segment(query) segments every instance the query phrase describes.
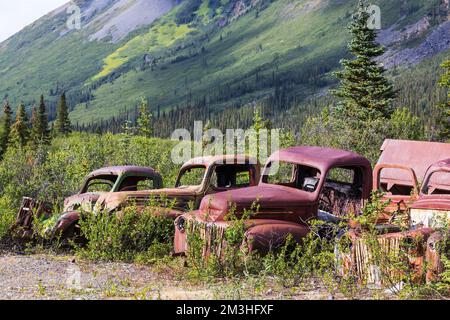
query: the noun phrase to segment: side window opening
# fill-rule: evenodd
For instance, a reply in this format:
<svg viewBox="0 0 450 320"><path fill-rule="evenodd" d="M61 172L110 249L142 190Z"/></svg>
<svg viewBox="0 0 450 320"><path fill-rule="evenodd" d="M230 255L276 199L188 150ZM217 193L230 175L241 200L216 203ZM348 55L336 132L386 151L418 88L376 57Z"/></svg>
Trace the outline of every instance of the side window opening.
<svg viewBox="0 0 450 320"><path fill-rule="evenodd" d="M249 165L218 165L215 169L211 178L211 184L213 188L218 189L226 189L248 187L251 183L251 170Z"/></svg>
<svg viewBox="0 0 450 320"><path fill-rule="evenodd" d="M422 189L422 193L430 195L446 195L450 194L450 172L444 171L435 171L429 176Z"/></svg>
<svg viewBox="0 0 450 320"><path fill-rule="evenodd" d="M118 177L114 175L106 175L104 176L97 176L90 179L87 182L83 188L82 193L99 192L107 192L111 191Z"/></svg>
<svg viewBox="0 0 450 320"><path fill-rule="evenodd" d="M192 167L188 168L182 172L176 185L176 187L198 186L202 185L203 181L206 171L206 167L204 166L195 166L197 167Z"/></svg>

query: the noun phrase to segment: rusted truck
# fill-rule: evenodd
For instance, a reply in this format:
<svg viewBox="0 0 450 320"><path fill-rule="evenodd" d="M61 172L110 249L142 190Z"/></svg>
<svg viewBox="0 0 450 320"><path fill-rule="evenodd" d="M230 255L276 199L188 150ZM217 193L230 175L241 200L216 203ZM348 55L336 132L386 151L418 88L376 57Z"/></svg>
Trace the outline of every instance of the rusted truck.
<svg viewBox="0 0 450 320"><path fill-rule="evenodd" d="M175 243L174 250L176 254L186 253L189 245L187 234L194 229L199 231L206 243L204 252L208 254L213 251L220 256L221 245L212 245L211 239L222 241L225 230L230 227L231 222L226 219L231 210L237 216L242 215L245 210L250 210L257 203L258 209L246 223L245 241L250 249L263 253L276 248L283 243L288 235L292 235L295 240L299 242L308 234L310 220L318 217L319 212L332 213L334 218L351 213L358 213L370 195L372 186L372 168L369 160L355 153L331 148L298 146L278 151L271 155L266 164L259 185L239 190L234 190L206 196L201 202L199 210L189 212L178 217L175 222Z"/></svg>
<svg viewBox="0 0 450 320"><path fill-rule="evenodd" d="M438 158L450 156L450 144L429 142L409 141L397 141L389 140L383 145L380 160L374 171L374 190L380 190L385 192L383 201L390 201L385 213L381 214L378 219L379 229L386 231L377 237L379 245L379 249L385 257L404 255L405 266L415 281L421 281L425 278L428 282L436 280L443 267L440 258L440 254L449 254L449 248L445 247L438 253L438 243L443 241L449 235L443 228L449 225L450 199L450 159L435 162ZM357 228L349 231L347 235L351 241L350 249L346 252L337 252L338 262L341 268L342 275L354 274L359 281L376 287L380 287L402 278L402 274L397 271L392 272L383 267L381 261L374 261L373 250L361 236L361 231ZM397 228L388 228L392 223ZM406 230L401 231L401 224Z"/></svg>
<svg viewBox="0 0 450 320"><path fill-rule="evenodd" d="M76 226L80 216L80 208L85 211L104 212L119 212L125 207L133 205L139 210L152 204L158 212L174 219L185 212L190 207L197 208L204 195L256 185L260 175L260 167L255 158L241 155L224 156L210 156L195 158L184 164L180 170L174 188L168 188L162 189L162 182L154 183L150 188L136 188L135 183L124 184L122 183L117 191L95 194L95 205L83 208L79 206L75 207L71 204L77 203L78 196L66 200L66 212L60 217L51 234L64 234L71 235L71 230ZM165 208L168 204L172 205L170 209ZM92 196L85 196L93 200Z"/></svg>
<svg viewBox="0 0 450 320"><path fill-rule="evenodd" d="M64 237L72 235L76 226L75 223L78 219L80 211L91 211L99 198L103 195L123 191L158 189L162 188L163 182L161 175L153 169L148 167L128 166L105 167L92 172L85 179L79 192L72 196L65 199L63 214L54 227L48 230L48 235L58 233ZM27 238L31 236L33 232L32 225L34 218L47 219L52 216L51 207L46 203L42 201L38 201L31 198L24 197L14 227L15 234L22 238Z"/></svg>

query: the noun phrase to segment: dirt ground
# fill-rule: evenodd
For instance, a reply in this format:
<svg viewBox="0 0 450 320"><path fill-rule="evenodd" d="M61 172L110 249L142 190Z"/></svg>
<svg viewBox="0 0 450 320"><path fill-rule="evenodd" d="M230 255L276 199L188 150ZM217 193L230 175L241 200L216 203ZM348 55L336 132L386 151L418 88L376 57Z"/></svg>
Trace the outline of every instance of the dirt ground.
<svg viewBox="0 0 450 320"><path fill-rule="evenodd" d="M25 254L6 252L0 252L0 299L14 300L19 299L31 300L54 299L87 300L106 299L169 299L173 300L208 299L289 299L311 300L342 299L342 296L333 297L322 287L313 285L308 288L283 288L275 284L265 283L262 287L254 281L245 281L208 283L194 284L188 281L179 279L169 269L165 271L154 267L134 264L116 263L109 263L82 261L71 255L35 254Z"/></svg>

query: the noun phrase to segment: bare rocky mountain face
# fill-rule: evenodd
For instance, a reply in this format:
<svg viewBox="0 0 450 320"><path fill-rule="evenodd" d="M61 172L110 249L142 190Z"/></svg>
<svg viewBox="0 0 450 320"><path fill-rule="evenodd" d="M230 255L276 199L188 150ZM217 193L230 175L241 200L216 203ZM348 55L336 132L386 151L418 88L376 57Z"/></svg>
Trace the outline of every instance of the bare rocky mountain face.
<svg viewBox="0 0 450 320"><path fill-rule="evenodd" d="M48 15L49 18L57 18L71 10L71 6L75 4L80 8L82 29L88 30L90 40L104 40L116 42L122 39L130 33L140 27L148 25L171 10L179 1L177 0L78 0L64 5L55 10ZM71 31L64 24L60 25L60 34L63 36Z"/></svg>
<svg viewBox="0 0 450 320"><path fill-rule="evenodd" d="M415 23L403 28L399 29L397 23L381 31L378 38L379 42L388 48L388 50L381 59L386 67L390 68L402 65L414 65L419 63L423 60L450 49L450 0L442 0L441 3L439 13L441 16L441 23L435 27L432 24L433 15L429 15L425 16ZM413 40L420 40L410 46L402 46L402 44L415 41Z"/></svg>

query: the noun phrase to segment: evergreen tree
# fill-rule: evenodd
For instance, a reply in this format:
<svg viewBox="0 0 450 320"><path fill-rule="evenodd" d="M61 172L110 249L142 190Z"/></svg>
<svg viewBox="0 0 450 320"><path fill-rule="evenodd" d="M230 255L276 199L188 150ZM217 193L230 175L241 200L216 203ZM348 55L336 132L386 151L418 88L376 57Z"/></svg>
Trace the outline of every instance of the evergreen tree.
<svg viewBox="0 0 450 320"><path fill-rule="evenodd" d="M445 103L439 104L437 108L438 110L436 118L436 129L435 127L436 135L436 139L445 142L450 140L450 60L446 60L441 66L446 70L442 77L440 81L440 85L448 90L447 95L447 102Z"/></svg>
<svg viewBox="0 0 450 320"><path fill-rule="evenodd" d="M4 104L4 109L3 126L0 137L0 159L6 151L9 141L9 137L11 129L12 119L12 111L10 107L9 102L6 100Z"/></svg>
<svg viewBox="0 0 450 320"><path fill-rule="evenodd" d="M384 53L384 48L376 43L376 31L369 28L367 24L370 16L366 9L364 1L360 0L358 4L358 9L351 22L349 28L352 38L348 46L349 50L355 58L351 60L344 59L340 61L344 69L334 74L340 79L340 85L337 90L333 90L333 94L341 99L336 110L339 115L351 121L355 121L358 127L363 122L379 118L389 118L393 111L391 105L396 95L392 86L384 75L385 69L374 60Z"/></svg>
<svg viewBox="0 0 450 320"><path fill-rule="evenodd" d="M148 103L146 99L142 98L140 107L139 108L139 113L138 117L136 121L138 134L145 137L150 137L153 135L152 118L152 114L149 112Z"/></svg>
<svg viewBox="0 0 450 320"><path fill-rule="evenodd" d="M34 109L35 116L34 123L32 120L32 126L33 130L32 133L34 142L48 144L50 141L50 135L48 127L48 117L46 111L46 107L43 94L42 96L41 94L39 108L38 110ZM33 116L32 119L33 121Z"/></svg>
<svg viewBox="0 0 450 320"><path fill-rule="evenodd" d="M21 103L18 108L16 116L16 122L12 125L10 135L10 143L14 146L18 147L22 147L26 145L29 137L28 119L26 113L23 103Z"/></svg>
<svg viewBox="0 0 450 320"><path fill-rule="evenodd" d="M31 142L33 146L37 146L37 145L39 142L39 137L38 122L37 111L35 106L32 107L32 112L30 121L31 125L31 133L30 142Z"/></svg>
<svg viewBox="0 0 450 320"><path fill-rule="evenodd" d="M70 133L71 131L71 125L68 113L68 108L67 106L65 93L63 93L60 98L57 108L57 117L55 125L55 134L58 135L66 135Z"/></svg>

